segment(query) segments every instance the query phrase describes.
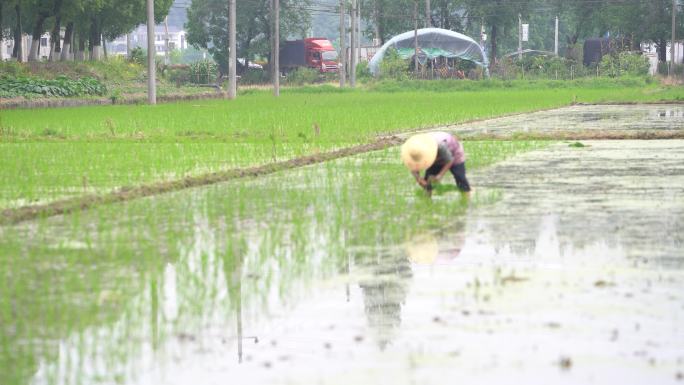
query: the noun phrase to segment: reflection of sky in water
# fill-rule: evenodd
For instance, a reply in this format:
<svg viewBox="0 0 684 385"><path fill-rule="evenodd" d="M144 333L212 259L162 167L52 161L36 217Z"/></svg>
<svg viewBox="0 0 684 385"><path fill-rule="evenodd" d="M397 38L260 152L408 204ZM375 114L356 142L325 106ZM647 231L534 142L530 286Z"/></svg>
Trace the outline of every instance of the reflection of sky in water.
<svg viewBox="0 0 684 385"><path fill-rule="evenodd" d="M682 235L684 228L682 141L660 142L586 142L591 146L579 150L560 145L537 151L471 176L482 196L491 189L503 188L501 202L469 208L468 215L434 230L415 234L402 244L370 243L349 248L339 267L326 266L327 248L346 235L320 230L325 217L306 223L305 229L285 228L283 238L290 232L302 231L310 241L307 245L278 244L274 250L285 263L293 263L303 253L309 273L292 280L281 262L260 263L263 232L246 227L241 263L226 258L234 246L226 238L230 232L200 216L193 217L192 237L178 239L179 260L162 265L159 275L146 278L141 292L131 299L115 325L87 328L60 341L56 360L41 363L33 383L106 383L155 384L224 383L229 380L250 383L443 383L444 378L460 378L471 384L519 378L523 383L670 383L684 364L684 309L682 293ZM572 361L572 370L563 371L558 364L567 357ZM640 159L634 172L629 159Z"/></svg>

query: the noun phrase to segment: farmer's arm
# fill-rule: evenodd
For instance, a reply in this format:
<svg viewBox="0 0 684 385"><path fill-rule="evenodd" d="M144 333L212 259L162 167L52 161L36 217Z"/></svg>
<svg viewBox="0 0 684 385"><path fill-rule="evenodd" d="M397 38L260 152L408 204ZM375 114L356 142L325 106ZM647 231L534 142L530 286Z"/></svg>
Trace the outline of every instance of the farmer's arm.
<svg viewBox="0 0 684 385"><path fill-rule="evenodd" d="M440 171L429 179L439 181L447 171L451 168L454 163L455 159L448 146L444 141L439 144L437 157L439 162L444 164Z"/></svg>
<svg viewBox="0 0 684 385"><path fill-rule="evenodd" d="M441 179L448 170L453 166L454 160L453 158L452 160L446 163L442 168L437 175L434 176L434 179L438 181L441 180Z"/></svg>
<svg viewBox="0 0 684 385"><path fill-rule="evenodd" d="M414 177L419 185L422 187L426 187L428 183L427 182L425 179L420 176L420 172L416 171L413 171L411 172Z"/></svg>

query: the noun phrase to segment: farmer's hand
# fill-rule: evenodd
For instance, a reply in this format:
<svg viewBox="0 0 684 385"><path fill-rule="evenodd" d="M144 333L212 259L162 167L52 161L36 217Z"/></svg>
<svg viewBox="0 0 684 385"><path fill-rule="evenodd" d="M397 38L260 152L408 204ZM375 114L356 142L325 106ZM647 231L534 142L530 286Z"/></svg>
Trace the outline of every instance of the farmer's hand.
<svg viewBox="0 0 684 385"><path fill-rule="evenodd" d="M428 183L439 182L441 178L440 176L436 175L432 175L428 177L427 181Z"/></svg>
<svg viewBox="0 0 684 385"><path fill-rule="evenodd" d="M418 183L421 187L426 188L429 184L429 183L426 179L422 178L418 178L420 179L417 179Z"/></svg>

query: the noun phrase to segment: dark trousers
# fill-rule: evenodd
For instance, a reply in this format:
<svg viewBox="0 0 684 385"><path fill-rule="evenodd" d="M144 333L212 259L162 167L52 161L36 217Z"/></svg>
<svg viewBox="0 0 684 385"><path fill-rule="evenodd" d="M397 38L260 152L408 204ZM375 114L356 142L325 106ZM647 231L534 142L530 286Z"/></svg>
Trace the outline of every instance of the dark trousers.
<svg viewBox="0 0 684 385"><path fill-rule="evenodd" d="M461 163L459 164L454 164L450 169L451 174L453 175L456 183L459 189L464 192L469 192L471 189L468 181L466 175L465 163ZM426 170L425 175L425 179L427 180L429 176L436 175L439 173L444 165L439 165L435 164Z"/></svg>

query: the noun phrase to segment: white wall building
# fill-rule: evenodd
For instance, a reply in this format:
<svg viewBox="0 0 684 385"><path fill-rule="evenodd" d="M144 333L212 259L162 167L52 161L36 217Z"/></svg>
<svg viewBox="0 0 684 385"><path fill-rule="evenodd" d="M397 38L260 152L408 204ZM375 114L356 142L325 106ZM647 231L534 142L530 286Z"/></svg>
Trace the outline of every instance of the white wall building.
<svg viewBox="0 0 684 385"><path fill-rule="evenodd" d="M8 60L12 57L12 53L14 49L14 39L6 39L0 41L0 60ZM46 33L41 37L39 51L39 57L47 59L50 54L50 33ZM31 47L32 41L30 35L24 34L22 37L23 42L22 44L23 50L22 60L27 61Z"/></svg>
<svg viewBox="0 0 684 385"><path fill-rule="evenodd" d="M188 48L188 44L186 38L187 32L179 28L169 27L168 33L169 35L169 50L184 50ZM147 31L146 26L142 25L128 35L130 40L131 48L139 47L145 50L147 49ZM118 55L124 55L127 53L127 35L118 38L113 41L107 42L108 53ZM163 25L159 25L155 27L155 48L158 56L166 54L166 46L165 41L166 33Z"/></svg>
<svg viewBox="0 0 684 385"><path fill-rule="evenodd" d="M650 72L653 76L657 71L658 61L658 56L657 47L655 43L642 43L642 50L647 58L649 59L650 65ZM684 43L680 42L676 42L674 46L674 53L675 63L680 64L684 62ZM668 42L666 54L667 61L670 62L673 53L672 50L672 45Z"/></svg>
<svg viewBox="0 0 684 385"><path fill-rule="evenodd" d="M170 51L177 50L186 50L189 46L186 37L187 33L181 29L169 27L169 47ZM126 55L127 49L126 34L112 41L107 41L107 55ZM147 33L146 26L142 25L130 34L131 44L131 48L140 47L147 50ZM166 52L165 35L165 30L163 25L155 27L155 46L157 55L164 55ZM40 38L39 57L43 60L48 60L50 55L51 43L51 38L50 33L46 33ZM14 45L13 39L0 40L0 60L9 60L12 56ZM22 60L27 61L31 47L32 41L30 35L25 34L23 37L23 54ZM63 48L65 42L61 41ZM61 35L64 36L64 28Z"/></svg>

